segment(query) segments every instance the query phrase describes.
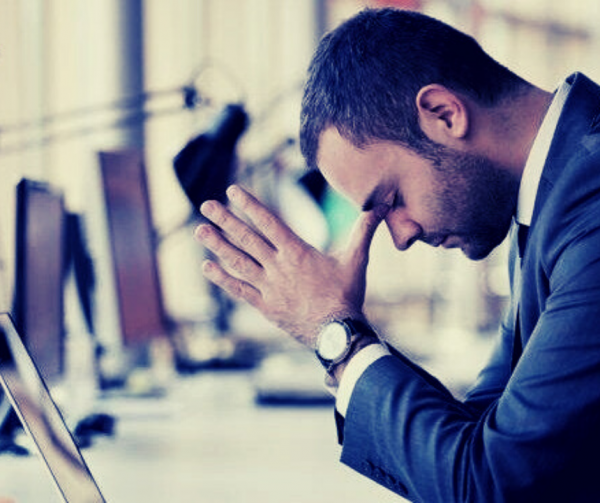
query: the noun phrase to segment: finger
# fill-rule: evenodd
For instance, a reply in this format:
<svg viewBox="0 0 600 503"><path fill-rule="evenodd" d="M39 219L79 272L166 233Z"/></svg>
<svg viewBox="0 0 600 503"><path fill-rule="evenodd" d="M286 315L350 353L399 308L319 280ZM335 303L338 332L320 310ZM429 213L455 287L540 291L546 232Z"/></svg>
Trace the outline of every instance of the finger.
<svg viewBox="0 0 600 503"><path fill-rule="evenodd" d="M278 250L282 244L300 240L293 231L279 218L270 210L251 194L242 188L236 185L232 185L227 190L228 199L248 217L250 221L262 235L263 234Z"/></svg>
<svg viewBox="0 0 600 503"><path fill-rule="evenodd" d="M228 274L218 263L211 261L205 261L202 267L202 271L205 277L210 281L221 288L231 296L236 299L245 301L258 308L262 299L261 293L251 285Z"/></svg>
<svg viewBox="0 0 600 503"><path fill-rule="evenodd" d="M209 224L202 224L197 227L195 234L199 241L208 249L214 253L226 268L236 274L238 277L251 282L255 282L262 276L263 270L262 266L249 256L227 241L219 231Z"/></svg>
<svg viewBox="0 0 600 503"><path fill-rule="evenodd" d="M273 247L261 236L247 224L237 217L228 209L217 201L208 201L202 204L200 210L203 215L226 233L231 242L237 247L256 259L257 262L262 263L273 253Z"/></svg>
<svg viewBox="0 0 600 503"><path fill-rule="evenodd" d="M347 249L347 254L351 257L355 264L366 264L368 261L371 244L376 231L379 225L385 217L389 210L389 206L383 205L379 205L372 210L367 212L362 212L355 223L351 232Z"/></svg>

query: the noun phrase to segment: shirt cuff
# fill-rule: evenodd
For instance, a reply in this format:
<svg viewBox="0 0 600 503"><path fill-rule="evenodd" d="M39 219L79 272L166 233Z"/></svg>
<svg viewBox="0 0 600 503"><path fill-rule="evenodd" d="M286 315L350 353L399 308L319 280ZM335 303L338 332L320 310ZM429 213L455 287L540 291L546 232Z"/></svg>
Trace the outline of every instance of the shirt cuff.
<svg viewBox="0 0 600 503"><path fill-rule="evenodd" d="M336 408L341 415L345 417L353 390L359 379L369 366L380 358L391 354L383 344L372 344L367 346L354 355L348 363L343 373L336 395Z"/></svg>

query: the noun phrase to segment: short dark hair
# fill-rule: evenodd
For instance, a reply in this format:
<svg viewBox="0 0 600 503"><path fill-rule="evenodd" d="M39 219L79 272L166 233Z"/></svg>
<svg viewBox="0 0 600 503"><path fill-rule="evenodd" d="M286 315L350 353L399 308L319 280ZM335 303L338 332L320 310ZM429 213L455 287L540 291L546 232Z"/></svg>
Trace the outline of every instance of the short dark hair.
<svg viewBox="0 0 600 503"><path fill-rule="evenodd" d="M308 165L315 168L320 134L332 125L347 139L356 146L363 146L374 140L385 140L397 142L425 156L435 145L424 135L419 126L415 100L418 92L423 86L436 83L471 97L483 106L493 106L503 98L521 89L526 82L490 57L473 38L438 20L416 12L390 8L377 9L365 9L323 37L310 64L302 102L300 133L300 147Z"/></svg>

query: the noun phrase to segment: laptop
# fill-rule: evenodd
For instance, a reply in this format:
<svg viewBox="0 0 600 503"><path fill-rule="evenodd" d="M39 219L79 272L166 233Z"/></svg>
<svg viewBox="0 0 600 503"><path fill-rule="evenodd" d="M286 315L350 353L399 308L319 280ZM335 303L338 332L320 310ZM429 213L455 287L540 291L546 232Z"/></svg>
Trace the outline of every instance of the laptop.
<svg viewBox="0 0 600 503"><path fill-rule="evenodd" d="M49 392L39 372L24 345L11 317L8 313L0 313L0 383L13 406L25 430L31 439L44 462L64 503L106 503L85 461Z"/></svg>

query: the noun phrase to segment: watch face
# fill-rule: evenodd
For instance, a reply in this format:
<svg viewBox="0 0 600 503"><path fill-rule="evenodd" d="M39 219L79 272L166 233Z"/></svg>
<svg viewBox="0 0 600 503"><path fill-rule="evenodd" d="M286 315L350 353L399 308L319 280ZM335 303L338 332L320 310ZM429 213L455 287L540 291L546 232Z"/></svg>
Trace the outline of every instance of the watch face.
<svg viewBox="0 0 600 503"><path fill-rule="evenodd" d="M318 352L321 358L327 360L334 361L345 353L349 338L345 326L337 322L332 322L323 328L320 334L318 342Z"/></svg>

